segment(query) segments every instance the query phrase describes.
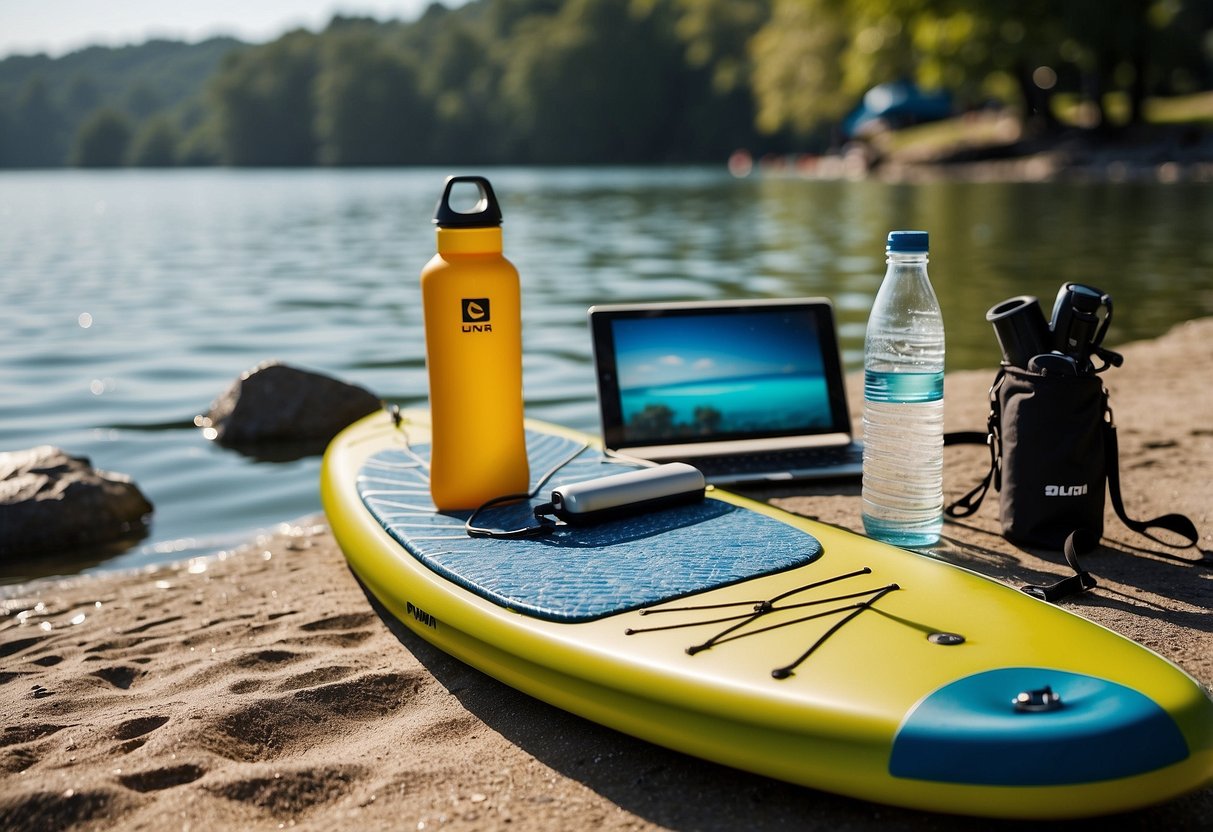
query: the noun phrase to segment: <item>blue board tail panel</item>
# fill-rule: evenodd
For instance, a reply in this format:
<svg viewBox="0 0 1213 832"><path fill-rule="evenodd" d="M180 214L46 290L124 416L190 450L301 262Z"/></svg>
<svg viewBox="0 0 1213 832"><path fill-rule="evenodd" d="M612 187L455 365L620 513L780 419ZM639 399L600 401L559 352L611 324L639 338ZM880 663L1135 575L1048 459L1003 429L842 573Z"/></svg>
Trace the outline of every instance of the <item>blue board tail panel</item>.
<svg viewBox="0 0 1213 832"><path fill-rule="evenodd" d="M1096 782L1146 773L1186 759L1190 753L1181 731L1170 716L1151 699L1123 685L1085 675L1043 668L1007 668L975 674L947 685L926 697L908 715L894 740L889 769L893 776L943 782L1005 786L1047 786ZM1040 689L1047 685L1062 699L1056 711L1018 712L1012 703L1019 692Z"/></svg>

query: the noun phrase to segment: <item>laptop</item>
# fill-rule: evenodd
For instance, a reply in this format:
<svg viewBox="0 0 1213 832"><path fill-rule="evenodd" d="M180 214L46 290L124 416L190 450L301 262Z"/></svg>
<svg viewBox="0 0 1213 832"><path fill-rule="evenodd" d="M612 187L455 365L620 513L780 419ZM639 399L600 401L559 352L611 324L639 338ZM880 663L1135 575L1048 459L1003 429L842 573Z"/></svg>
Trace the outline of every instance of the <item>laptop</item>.
<svg viewBox="0 0 1213 832"><path fill-rule="evenodd" d="M727 485L858 477L862 471L862 446L853 439L832 306L826 298L598 305L589 309L603 441L608 454L659 463L682 461L701 469L709 483Z"/></svg>

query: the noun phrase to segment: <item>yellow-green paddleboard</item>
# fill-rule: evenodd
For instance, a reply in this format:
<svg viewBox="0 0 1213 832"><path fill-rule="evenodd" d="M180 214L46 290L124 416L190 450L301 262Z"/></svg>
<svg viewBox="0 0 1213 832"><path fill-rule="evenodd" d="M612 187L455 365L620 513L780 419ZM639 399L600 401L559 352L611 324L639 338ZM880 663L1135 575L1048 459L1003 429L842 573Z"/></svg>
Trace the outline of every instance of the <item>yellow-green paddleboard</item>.
<svg viewBox="0 0 1213 832"><path fill-rule="evenodd" d="M334 440L325 457L321 481L325 512L353 570L384 606L419 635L452 655L530 695L613 728L680 751L771 777L873 801L933 811L1008 818L1064 818L1119 812L1164 801L1213 782L1213 701L1197 682L1165 659L1109 630L977 574L718 490L703 502L590 526L560 526L548 536L517 540L469 538L463 528L468 513L436 513L427 493L427 414L408 411L400 421L383 411L352 425ZM544 502L551 487L620 472L576 433L528 422L528 448L533 479L560 466L534 502ZM478 515L477 525L510 528L532 521L527 505L507 505Z"/></svg>

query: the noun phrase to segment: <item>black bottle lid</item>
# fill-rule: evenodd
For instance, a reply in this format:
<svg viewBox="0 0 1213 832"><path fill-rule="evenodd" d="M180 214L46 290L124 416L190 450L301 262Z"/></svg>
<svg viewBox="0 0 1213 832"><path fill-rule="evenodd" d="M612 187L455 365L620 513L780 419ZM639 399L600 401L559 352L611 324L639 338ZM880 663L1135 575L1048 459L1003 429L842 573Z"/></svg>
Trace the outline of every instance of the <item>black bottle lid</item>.
<svg viewBox="0 0 1213 832"><path fill-rule="evenodd" d="M435 211L433 222L441 228L483 228L497 226L502 223L502 215L492 187L487 178L480 176L447 176L442 194ZM480 198L470 211L464 212L455 210L450 204L450 198L453 187L460 183L472 183L479 189Z"/></svg>

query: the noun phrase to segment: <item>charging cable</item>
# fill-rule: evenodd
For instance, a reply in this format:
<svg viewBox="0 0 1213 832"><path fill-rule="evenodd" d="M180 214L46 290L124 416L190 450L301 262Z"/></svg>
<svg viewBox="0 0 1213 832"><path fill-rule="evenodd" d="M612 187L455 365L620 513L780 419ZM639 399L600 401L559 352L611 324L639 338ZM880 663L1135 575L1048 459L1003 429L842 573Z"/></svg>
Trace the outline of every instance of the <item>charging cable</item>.
<svg viewBox="0 0 1213 832"><path fill-rule="evenodd" d="M532 509L539 525L510 530L496 531L475 527L473 520L480 510L492 504L524 498L531 499L547 479L569 461L572 456L543 477L534 490L528 494L510 495L488 501L473 513L464 526L468 534L475 537L520 538L549 533L556 525L552 517L571 525L590 525L652 511L704 501L707 485L701 471L687 463L673 462L560 486L552 490L550 501Z"/></svg>
<svg viewBox="0 0 1213 832"><path fill-rule="evenodd" d="M505 503L531 499L536 496L549 479L588 448L588 444L583 444L543 475L530 492L505 495L488 500L475 509L464 524L467 536L477 538L518 539L547 535L555 528L556 522L546 515L545 509L550 512L551 503L535 507L534 514L539 525L523 527L511 530L497 530L474 526L474 521L481 511L492 506Z"/></svg>

